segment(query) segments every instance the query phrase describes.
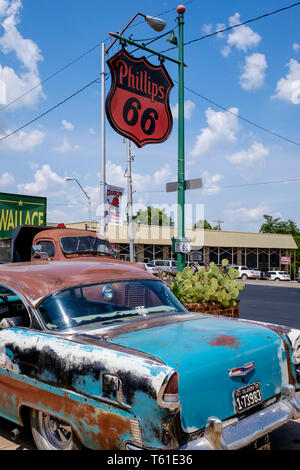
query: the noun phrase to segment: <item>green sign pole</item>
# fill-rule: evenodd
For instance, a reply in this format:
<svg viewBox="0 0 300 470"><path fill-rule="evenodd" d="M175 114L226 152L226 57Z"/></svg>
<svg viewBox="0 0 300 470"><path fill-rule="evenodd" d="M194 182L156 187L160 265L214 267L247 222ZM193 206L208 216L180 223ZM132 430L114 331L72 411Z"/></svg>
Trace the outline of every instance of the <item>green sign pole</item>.
<svg viewBox="0 0 300 470"><path fill-rule="evenodd" d="M183 15L185 11L185 7L182 5L176 8L179 15L178 19L179 33L178 41L179 57L179 68L178 91L178 187L177 191L178 203L178 207L177 211L178 217L177 225L178 227L177 238L181 238L185 237L185 176L184 129L184 57L183 34L183 30L184 22ZM179 252L177 255L177 270L182 271L185 266L185 254Z"/></svg>

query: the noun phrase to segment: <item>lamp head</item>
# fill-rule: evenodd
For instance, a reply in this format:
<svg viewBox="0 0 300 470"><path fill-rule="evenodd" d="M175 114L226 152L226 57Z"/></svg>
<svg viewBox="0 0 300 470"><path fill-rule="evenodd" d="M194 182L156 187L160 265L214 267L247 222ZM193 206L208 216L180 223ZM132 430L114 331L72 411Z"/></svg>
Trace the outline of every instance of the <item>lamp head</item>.
<svg viewBox="0 0 300 470"><path fill-rule="evenodd" d="M159 18L147 15L144 16L145 20L151 28L158 32L160 32L165 28L166 24L166 22Z"/></svg>
<svg viewBox="0 0 300 470"><path fill-rule="evenodd" d="M168 42L176 46L178 45L178 41L176 36L175 35L174 31L172 30L169 37L165 40Z"/></svg>

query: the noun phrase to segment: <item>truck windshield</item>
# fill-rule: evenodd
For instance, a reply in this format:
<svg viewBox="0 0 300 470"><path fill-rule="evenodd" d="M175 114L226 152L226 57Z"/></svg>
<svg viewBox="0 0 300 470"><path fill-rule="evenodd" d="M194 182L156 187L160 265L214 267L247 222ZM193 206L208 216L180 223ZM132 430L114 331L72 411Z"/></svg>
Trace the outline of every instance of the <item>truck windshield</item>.
<svg viewBox="0 0 300 470"><path fill-rule="evenodd" d="M38 310L47 328L51 330L60 331L71 329L85 329L111 325L134 319L144 319L151 316L165 313L186 312L183 306L162 282L149 280L133 280L127 281L100 283L89 285L82 285L63 290L48 297L39 305Z"/></svg>
<svg viewBox="0 0 300 470"><path fill-rule="evenodd" d="M65 254L74 254L89 253L110 256L114 256L114 251L110 243L106 240L91 236L70 236L61 238L61 245L62 249Z"/></svg>

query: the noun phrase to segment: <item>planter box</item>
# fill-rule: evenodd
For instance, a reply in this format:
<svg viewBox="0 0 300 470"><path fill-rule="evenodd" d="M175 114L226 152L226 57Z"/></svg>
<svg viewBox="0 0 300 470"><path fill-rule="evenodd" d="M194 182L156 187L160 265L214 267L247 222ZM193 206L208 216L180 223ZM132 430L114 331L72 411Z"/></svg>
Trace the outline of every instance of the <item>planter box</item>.
<svg viewBox="0 0 300 470"><path fill-rule="evenodd" d="M207 303L194 303L185 305L185 307L188 311L216 315L226 316L234 318L239 318L239 299L236 306L234 307L228 307L226 308L219 304Z"/></svg>

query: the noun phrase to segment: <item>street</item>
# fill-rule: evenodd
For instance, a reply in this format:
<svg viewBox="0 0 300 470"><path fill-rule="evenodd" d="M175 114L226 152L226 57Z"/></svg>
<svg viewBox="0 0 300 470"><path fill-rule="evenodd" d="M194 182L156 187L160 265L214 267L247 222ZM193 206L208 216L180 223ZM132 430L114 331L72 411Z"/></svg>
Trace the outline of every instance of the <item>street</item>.
<svg viewBox="0 0 300 470"><path fill-rule="evenodd" d="M278 285L257 281L247 281L245 290L241 292L240 299L240 318L280 324L300 329L300 286L294 284L292 288L282 283ZM284 426L270 435L271 445L271 450L300 450L300 419ZM0 450L35 450L30 431L23 431L14 442L10 436L10 432L15 428L15 425L3 419L0 419Z"/></svg>

